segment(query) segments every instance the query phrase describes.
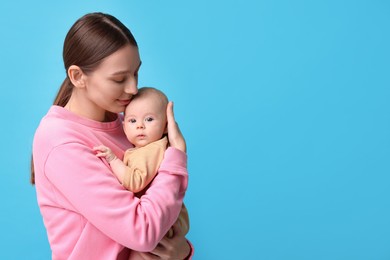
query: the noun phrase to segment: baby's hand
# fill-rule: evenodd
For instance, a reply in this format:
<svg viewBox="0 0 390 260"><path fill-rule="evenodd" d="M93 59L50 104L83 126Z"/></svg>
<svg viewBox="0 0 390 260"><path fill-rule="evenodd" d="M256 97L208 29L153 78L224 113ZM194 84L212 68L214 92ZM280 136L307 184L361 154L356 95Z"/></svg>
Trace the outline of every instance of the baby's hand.
<svg viewBox="0 0 390 260"><path fill-rule="evenodd" d="M113 153L111 149L103 145L100 145L98 146L93 147L93 149L96 153L96 156L101 157L105 157L105 158L108 162L109 163L118 157Z"/></svg>

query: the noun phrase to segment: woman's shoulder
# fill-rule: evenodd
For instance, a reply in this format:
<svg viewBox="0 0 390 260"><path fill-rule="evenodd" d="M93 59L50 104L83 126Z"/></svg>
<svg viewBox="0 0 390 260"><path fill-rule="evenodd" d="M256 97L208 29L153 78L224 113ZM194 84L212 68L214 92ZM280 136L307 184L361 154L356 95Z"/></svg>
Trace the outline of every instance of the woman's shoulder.
<svg viewBox="0 0 390 260"><path fill-rule="evenodd" d="M112 122L106 123L99 122L84 118L77 115L62 107L56 106L52 106L47 113L42 119L36 131L34 139L38 141L50 142L49 146L58 145L62 143L79 142L87 141L90 137L102 134L106 134L118 131L122 131L122 125L119 119Z"/></svg>
<svg viewBox="0 0 390 260"><path fill-rule="evenodd" d="M51 108L48 112L41 120L35 132L34 139L34 144L44 147L52 147L57 146L63 143L69 142L71 139L75 140L77 135L77 129L72 121L65 118L56 112L57 109Z"/></svg>
<svg viewBox="0 0 390 260"><path fill-rule="evenodd" d="M61 107L56 106L52 106L47 113L41 120L39 125L36 131L37 133L41 133L47 137L54 135L56 136L60 136L70 130L77 128L76 120L67 114L68 113L66 109Z"/></svg>

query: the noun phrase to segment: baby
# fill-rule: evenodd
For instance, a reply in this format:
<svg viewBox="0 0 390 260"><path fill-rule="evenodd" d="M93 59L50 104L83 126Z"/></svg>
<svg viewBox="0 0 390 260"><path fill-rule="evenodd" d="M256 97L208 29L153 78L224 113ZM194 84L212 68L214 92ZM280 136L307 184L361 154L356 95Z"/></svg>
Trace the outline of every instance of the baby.
<svg viewBox="0 0 390 260"><path fill-rule="evenodd" d="M123 161L114 154L111 149L103 145L94 147L98 157L103 157L107 160L111 167L113 172L124 187L128 190L135 193L143 191L150 183L156 175L168 144L167 133L167 117L166 113L168 102L166 95L159 90L149 87L144 87L139 89L137 94L125 109L123 127L128 140L136 147L128 149L125 153ZM176 224L180 226L180 232L184 235L188 233L189 227L189 218L187 210L184 203ZM174 236L172 226L166 235L170 238Z"/></svg>

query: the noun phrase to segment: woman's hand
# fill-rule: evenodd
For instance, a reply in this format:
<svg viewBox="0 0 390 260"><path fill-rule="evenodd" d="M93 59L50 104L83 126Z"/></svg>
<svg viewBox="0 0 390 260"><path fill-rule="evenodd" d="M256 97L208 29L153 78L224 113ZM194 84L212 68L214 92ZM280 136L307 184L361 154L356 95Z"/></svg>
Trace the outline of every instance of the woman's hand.
<svg viewBox="0 0 390 260"><path fill-rule="evenodd" d="M180 150L184 152L186 152L186 144L183 136L176 122L174 116L173 107L173 103L171 100L168 104L167 109L167 121L168 125L167 126L168 134L168 138L170 146Z"/></svg>
<svg viewBox="0 0 390 260"><path fill-rule="evenodd" d="M174 231L174 235L171 239L166 236L163 238L154 250L148 253L140 253L144 260L149 260L173 259L177 260L186 259L190 254L191 248L184 235L180 234L180 227L177 222L173 227Z"/></svg>

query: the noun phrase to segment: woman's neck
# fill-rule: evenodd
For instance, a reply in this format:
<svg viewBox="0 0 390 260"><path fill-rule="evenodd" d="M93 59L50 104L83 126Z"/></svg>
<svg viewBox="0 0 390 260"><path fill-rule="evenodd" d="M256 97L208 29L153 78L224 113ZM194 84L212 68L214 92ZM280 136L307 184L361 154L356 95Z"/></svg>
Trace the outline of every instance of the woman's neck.
<svg viewBox="0 0 390 260"><path fill-rule="evenodd" d="M92 106L90 102L86 100L80 100L80 97L77 97L74 92L65 106L64 108L82 117L83 117L96 121L103 122L105 122L114 121L111 119L115 117L115 115L102 109Z"/></svg>

